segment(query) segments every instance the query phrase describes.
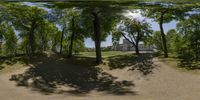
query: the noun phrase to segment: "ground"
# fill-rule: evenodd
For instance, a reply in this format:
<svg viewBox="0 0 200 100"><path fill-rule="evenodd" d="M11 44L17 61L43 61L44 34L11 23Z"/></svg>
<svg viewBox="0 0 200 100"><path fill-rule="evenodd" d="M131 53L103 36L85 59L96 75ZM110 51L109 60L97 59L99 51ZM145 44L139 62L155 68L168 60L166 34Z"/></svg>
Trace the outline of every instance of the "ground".
<svg viewBox="0 0 200 100"><path fill-rule="evenodd" d="M93 63L94 59L89 57L80 56L74 57L71 60L60 57L55 56L51 57L45 57L41 59L34 60L32 64L28 65L23 65L28 67L23 67L18 63L16 63L19 69L5 72L2 71L0 75L0 90L0 96L2 100L67 100L65 99L74 100L106 100L104 99L113 100L178 100L199 100L200 90L200 78L199 74L193 74L186 72L181 71L174 68L162 62L157 58L150 54L143 54L139 57L130 53L121 55L121 53L118 55L104 57L104 64L97 66ZM85 62L92 62L89 64ZM16 65L14 64L9 67ZM1 69L3 70L7 68Z"/></svg>

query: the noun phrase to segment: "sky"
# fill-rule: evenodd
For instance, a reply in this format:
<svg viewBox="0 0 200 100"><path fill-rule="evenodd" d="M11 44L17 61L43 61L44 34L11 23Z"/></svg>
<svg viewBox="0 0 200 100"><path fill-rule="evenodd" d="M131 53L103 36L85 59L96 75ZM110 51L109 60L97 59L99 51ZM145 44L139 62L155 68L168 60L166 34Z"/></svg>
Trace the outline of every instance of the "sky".
<svg viewBox="0 0 200 100"><path fill-rule="evenodd" d="M149 23L150 23L152 30L157 31L161 30L159 28L159 24L154 21L153 20L153 19L146 18L141 15L139 10L134 11L128 10L124 12L123 15L130 18L134 18L140 20L145 20ZM173 20L174 21L172 21L168 23L163 24L164 29L165 33L169 31L167 30L173 29L177 28L176 27L177 22ZM51 12L51 9L43 7L42 4L44 3L41 3L37 4L39 3L24 2L25 5L34 6L36 6L45 10L49 12ZM110 34L106 39L105 41L101 42L101 46L103 47L112 46L112 37ZM84 42L86 47L90 48L94 48L95 44L94 46L94 41L90 38L86 38ZM123 38L121 38L119 43L122 43Z"/></svg>

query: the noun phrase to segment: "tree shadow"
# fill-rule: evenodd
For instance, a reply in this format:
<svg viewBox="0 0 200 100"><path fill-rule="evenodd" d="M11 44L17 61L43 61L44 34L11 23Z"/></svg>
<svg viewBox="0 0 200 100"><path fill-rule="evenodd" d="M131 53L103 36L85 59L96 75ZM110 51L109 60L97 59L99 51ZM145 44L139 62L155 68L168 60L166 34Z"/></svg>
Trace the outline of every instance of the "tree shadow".
<svg viewBox="0 0 200 100"><path fill-rule="evenodd" d="M148 53L142 53L144 54L136 55L132 54L128 55L121 55L110 57L108 58L109 62L108 64L110 69L112 70L113 69L122 69L126 67L130 67L129 70L136 70L140 72L144 75L147 75L152 73L154 68L156 68L157 65L153 64L153 61L152 60L154 56L152 55L154 54Z"/></svg>
<svg viewBox="0 0 200 100"><path fill-rule="evenodd" d="M5 66L0 65L0 70L2 70L6 67Z"/></svg>
<svg viewBox="0 0 200 100"><path fill-rule="evenodd" d="M84 57L73 57L72 59L58 58L54 56L55 57L47 57L42 59L42 61L36 61L32 62L33 66L26 70L24 73L11 76L10 80L16 82L18 86L24 86L32 89L35 91L39 91L42 93L48 94L55 93L68 93L76 95L83 95L88 93L93 90L104 92L117 95L123 95L128 94L132 95L136 93L129 88L133 86L134 86L133 82L124 80L118 81L117 78L97 67L96 67L94 63L89 64L85 64L87 63L95 61L95 59L94 58ZM69 87L73 89L62 89L62 87Z"/></svg>
<svg viewBox="0 0 200 100"><path fill-rule="evenodd" d="M200 63L196 62L192 61L194 60L189 60L181 59L179 63L178 62L178 66L181 68L184 68L190 70L199 70L200 68Z"/></svg>
<svg viewBox="0 0 200 100"><path fill-rule="evenodd" d="M2 64L13 65L17 63L18 62L25 62L26 61L25 56L24 54L17 54L19 55L11 56L0 56L0 66Z"/></svg>

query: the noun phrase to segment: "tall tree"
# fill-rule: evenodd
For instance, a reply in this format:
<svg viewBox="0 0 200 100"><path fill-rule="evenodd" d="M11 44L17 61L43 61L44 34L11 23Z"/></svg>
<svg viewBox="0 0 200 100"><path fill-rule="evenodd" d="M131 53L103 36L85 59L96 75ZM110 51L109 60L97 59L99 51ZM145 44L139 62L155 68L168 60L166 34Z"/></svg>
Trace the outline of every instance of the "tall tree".
<svg viewBox="0 0 200 100"><path fill-rule="evenodd" d="M80 16L81 10L80 10L76 8L70 8L66 9L61 9L63 10L59 9L55 10L57 14L56 16L58 17L57 24L59 24L61 27L62 31L60 43L60 54L62 53L63 45L63 39L68 37L70 38L68 51L68 57L71 57L72 56L73 44L75 38L75 34L76 35L78 31L77 31L79 27ZM68 32L67 33L67 34L64 33Z"/></svg>
<svg viewBox="0 0 200 100"><path fill-rule="evenodd" d="M93 39L95 43L96 59L96 63L99 64L102 62L101 49L101 41L105 40L105 39L108 35L116 23L116 19L118 19L118 12L121 12L122 9L121 8L118 4L119 3L114 3L96 2L89 2L91 3L85 2L80 3L82 4L78 3L56 3L56 5L58 8L62 8L77 7L77 8L82 10L81 17L81 26L84 27L84 32L89 35Z"/></svg>
<svg viewBox="0 0 200 100"><path fill-rule="evenodd" d="M119 27L119 32L121 35L122 36L130 43L135 47L136 54L139 55L139 42L143 41L145 38L149 36L152 32L150 29L150 28L149 24L145 21L146 20L140 21L136 19L124 18L124 21L123 19L121 27Z"/></svg>
<svg viewBox="0 0 200 100"><path fill-rule="evenodd" d="M9 8L9 13L12 17L12 22L15 27L15 29L25 34L21 34L21 36L25 36L26 39L27 37L28 43L27 54L28 54L31 59L31 55L33 55L35 51L35 45L34 47L35 39L35 31L42 25L40 24L44 24L45 19L47 12L39 8L35 7L31 7L23 5L11 5Z"/></svg>
<svg viewBox="0 0 200 100"><path fill-rule="evenodd" d="M0 55L2 52L2 46L4 41L4 37L6 30L5 25L9 24L8 23L8 20L6 19L10 16L8 16L6 11L7 9L5 3L1 2L0 3Z"/></svg>
<svg viewBox="0 0 200 100"><path fill-rule="evenodd" d="M148 17L152 18L157 22L158 22L160 28L160 32L162 39L162 43L164 55L164 57L168 57L168 51L167 44L166 35L164 31L163 25L164 23L168 23L173 20L183 19L185 17L186 13L185 13L187 9L183 7L176 6L172 6L168 4L165 5L161 4L158 6L148 7L148 5L145 9L144 15Z"/></svg>
<svg viewBox="0 0 200 100"><path fill-rule="evenodd" d="M75 37L77 37L78 36L84 38L82 37L83 35L81 34L85 33L81 30L80 24L80 20L81 16L80 17L81 11L75 8L73 10L72 8L70 12L69 10L70 22L68 23L70 23L69 27L71 27L69 29L71 30L70 39L69 49L67 50L69 50L68 55L68 57L71 57L73 52L74 43Z"/></svg>
<svg viewBox="0 0 200 100"><path fill-rule="evenodd" d="M5 42L4 46L5 48L5 54L10 55L15 55L17 52L17 43L18 41L13 28L11 26L7 25L6 28L6 32L4 34Z"/></svg>
<svg viewBox="0 0 200 100"><path fill-rule="evenodd" d="M38 28L35 32L35 41L36 39L35 43L37 47L37 52L42 52L47 50L51 47L52 43L51 41L55 39L56 37L57 36L53 37L50 37L54 35L52 34L56 34L58 31L57 27L54 25L54 23L48 21L44 21L44 23L39 27Z"/></svg>
<svg viewBox="0 0 200 100"><path fill-rule="evenodd" d="M118 19L118 12L122 11L121 10L119 6L119 8L115 6L107 5L102 6L102 5L100 6L93 7L95 6L87 7L86 6L83 10L82 15L83 15L85 19L84 20L84 26L86 29L89 34L90 32L91 37L94 41L95 43L96 59L96 63L98 64L102 63L101 45L101 41L105 40L105 38L109 35L116 24Z"/></svg>
<svg viewBox="0 0 200 100"><path fill-rule="evenodd" d="M0 55L2 52L2 46L4 38L5 29L4 28L4 24L3 26L1 22L0 29Z"/></svg>
<svg viewBox="0 0 200 100"><path fill-rule="evenodd" d="M193 52L195 60L197 61L200 57L200 50L199 52L200 48L200 24L199 19L200 21L200 15L198 14L193 14L195 15L190 15L192 16L187 19L188 20L181 21L177 26L179 27L177 27L179 31L182 35L185 41L185 43L189 44L188 45L188 49L192 50L194 53Z"/></svg>

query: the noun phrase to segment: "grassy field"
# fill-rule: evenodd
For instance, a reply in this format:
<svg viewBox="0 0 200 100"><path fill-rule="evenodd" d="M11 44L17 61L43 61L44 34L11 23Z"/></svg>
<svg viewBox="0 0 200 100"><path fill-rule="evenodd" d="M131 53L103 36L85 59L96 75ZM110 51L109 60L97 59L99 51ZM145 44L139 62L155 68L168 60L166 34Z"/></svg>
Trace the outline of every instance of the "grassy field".
<svg viewBox="0 0 200 100"><path fill-rule="evenodd" d="M35 64L39 62L44 62L50 59L60 60L69 64L76 65L86 66L96 66L95 59L95 52L82 52L78 54L69 59L58 55L51 55L51 57L47 57L44 53L44 55L40 55L35 57L33 62L30 64ZM109 51L107 52L102 52L103 61L104 63L100 66L107 66L108 64L112 65L111 67L115 66L119 66L120 64L124 63L124 66L126 62L128 65L128 61L132 60L132 58L135 58L135 54L134 56L133 52L129 52L113 51ZM7 59L0 59L0 73L4 73L11 72L24 67L28 65L26 65L27 60L24 59L24 57L13 57L15 58ZM117 63L120 61L121 61L121 63ZM114 65L115 63L119 65Z"/></svg>
<svg viewBox="0 0 200 100"><path fill-rule="evenodd" d="M107 52L102 52L102 57L106 57L105 58L113 56L124 55L133 53L134 52L129 52L115 51L105 51ZM82 52L77 56L91 57L95 57L95 55L96 57L95 52Z"/></svg>

